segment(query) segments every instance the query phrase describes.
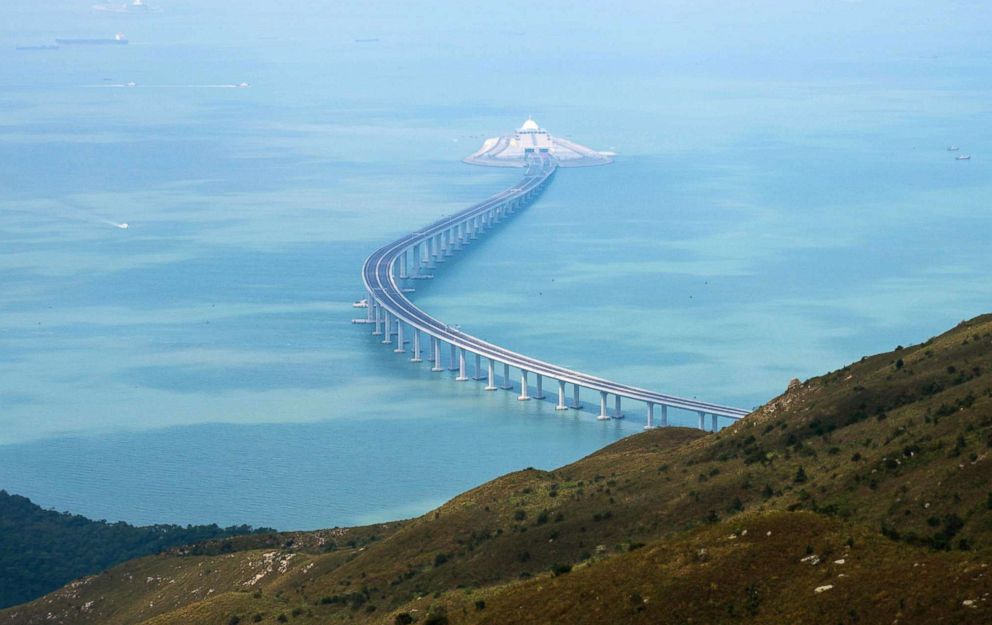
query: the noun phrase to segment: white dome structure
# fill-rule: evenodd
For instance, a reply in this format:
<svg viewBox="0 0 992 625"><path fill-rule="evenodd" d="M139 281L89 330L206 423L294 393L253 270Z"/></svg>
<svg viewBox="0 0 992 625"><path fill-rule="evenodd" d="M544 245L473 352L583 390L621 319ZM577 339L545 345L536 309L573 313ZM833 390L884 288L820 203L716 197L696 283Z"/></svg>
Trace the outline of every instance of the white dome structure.
<svg viewBox="0 0 992 625"><path fill-rule="evenodd" d="M518 130L522 132L531 131L540 131L540 127L532 118L528 117L528 118Z"/></svg>

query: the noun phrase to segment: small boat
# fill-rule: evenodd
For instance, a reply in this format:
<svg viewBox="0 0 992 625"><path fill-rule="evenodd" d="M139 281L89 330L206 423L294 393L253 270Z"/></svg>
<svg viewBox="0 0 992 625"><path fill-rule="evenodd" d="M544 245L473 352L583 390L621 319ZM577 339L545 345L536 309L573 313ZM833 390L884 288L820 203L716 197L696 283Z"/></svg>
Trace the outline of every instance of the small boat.
<svg viewBox="0 0 992 625"><path fill-rule="evenodd" d="M368 303L367 299L361 299L360 301L354 302L352 306L355 308L366 308L368 307Z"/></svg>
<svg viewBox="0 0 992 625"><path fill-rule="evenodd" d="M950 145L947 147L947 151L951 152L958 151L959 149L959 147L954 145Z"/></svg>
<svg viewBox="0 0 992 625"><path fill-rule="evenodd" d="M955 160L961 161L970 160L972 156L968 155L959 155L955 157Z"/></svg>

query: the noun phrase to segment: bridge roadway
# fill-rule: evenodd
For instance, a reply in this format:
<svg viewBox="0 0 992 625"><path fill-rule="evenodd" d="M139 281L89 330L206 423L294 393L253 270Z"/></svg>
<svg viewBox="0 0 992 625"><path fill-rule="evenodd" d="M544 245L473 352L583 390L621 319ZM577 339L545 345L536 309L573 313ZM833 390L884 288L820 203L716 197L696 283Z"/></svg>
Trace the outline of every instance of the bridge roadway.
<svg viewBox="0 0 992 625"><path fill-rule="evenodd" d="M622 418L621 397L643 402L647 405L647 427L653 427L655 405L661 407L661 424L667 425L668 407L696 412L700 429L705 429L705 415L711 415L713 431L717 429L717 418L736 420L748 415L747 410L670 395L615 382L530 357L480 339L431 317L407 298L403 281L432 278L427 272L470 240L536 199L553 178L557 170L555 158L541 153L531 158L523 178L516 185L464 210L441 219L418 231L406 235L373 252L365 261L362 274L367 294L367 319L356 322L375 324L373 334L384 336L383 344L392 344L392 336L396 336L396 352L405 353L407 340L404 336L404 325L413 330L413 362L422 362L422 335L430 339L429 360L434 362L433 371L442 371L442 346L446 344L451 352L451 369L460 371L457 380L466 381L466 360L469 355L475 356L476 379L489 379L485 390L497 390L495 368L498 363L503 367L502 388L510 390L509 371L511 367L520 371L520 400L531 399L528 373L536 374L537 390L534 399L543 399L543 378L549 378L558 381L558 409L581 408L579 388L598 391L600 395L599 419ZM565 406L565 384L573 385L573 403ZM613 395L615 402L614 415L607 414L607 395ZM488 377L480 377L480 358L487 358Z"/></svg>

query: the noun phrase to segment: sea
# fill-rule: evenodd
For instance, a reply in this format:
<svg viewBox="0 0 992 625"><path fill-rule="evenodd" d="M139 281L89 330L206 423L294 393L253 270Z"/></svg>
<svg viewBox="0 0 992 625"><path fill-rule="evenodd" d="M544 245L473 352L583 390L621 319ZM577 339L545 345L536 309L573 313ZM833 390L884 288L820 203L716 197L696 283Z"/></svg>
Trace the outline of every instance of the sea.
<svg viewBox="0 0 992 625"><path fill-rule="evenodd" d="M627 401L624 420L596 421L597 397L584 391L585 409L558 412L551 400L519 402L514 391L492 393L394 353L358 324L362 260L380 244L513 185L521 172L462 164L489 137L510 132L530 116L552 133L618 156L608 167L562 170L538 202L462 252L410 297L444 322L529 355L666 393L752 409L783 392L789 382L835 370L866 355L921 341L992 308L992 9L978 2L773 2L737 7L713 0L609 3L522 2L324 3L148 1L142 9L123 2L5 0L0 40L0 487L52 509L129 523L244 523L290 530L372 523L419 515L473 486L515 469L561 467L645 427L644 407ZM112 37L120 31L129 44L23 50L67 37ZM672 411L671 424L693 426L697 417Z"/></svg>

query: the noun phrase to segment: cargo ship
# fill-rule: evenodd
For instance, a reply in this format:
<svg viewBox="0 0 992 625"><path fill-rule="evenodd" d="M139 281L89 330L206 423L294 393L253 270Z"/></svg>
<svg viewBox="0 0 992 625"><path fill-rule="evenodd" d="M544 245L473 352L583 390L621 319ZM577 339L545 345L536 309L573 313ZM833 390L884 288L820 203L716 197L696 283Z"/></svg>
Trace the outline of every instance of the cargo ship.
<svg viewBox="0 0 992 625"><path fill-rule="evenodd" d="M62 38L58 38L55 40L57 45L125 45L129 43L122 33L117 33L114 38L102 39L88 39Z"/></svg>

